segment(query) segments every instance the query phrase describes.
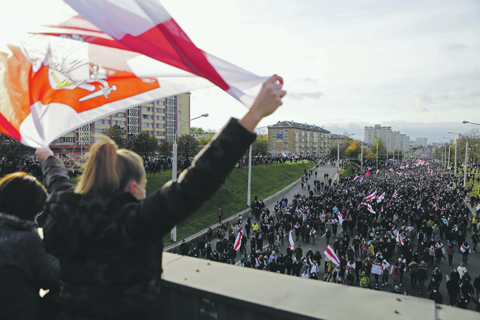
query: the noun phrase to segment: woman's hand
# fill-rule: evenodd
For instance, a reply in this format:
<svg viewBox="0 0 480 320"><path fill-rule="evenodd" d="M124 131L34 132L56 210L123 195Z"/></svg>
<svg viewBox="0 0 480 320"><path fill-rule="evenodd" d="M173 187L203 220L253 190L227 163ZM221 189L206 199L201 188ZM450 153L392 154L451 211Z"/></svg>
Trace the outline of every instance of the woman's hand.
<svg viewBox="0 0 480 320"><path fill-rule="evenodd" d="M47 148L39 148L41 149L37 149L35 153L37 160L39 160L41 164L42 163L50 156L53 156L53 153L51 149Z"/></svg>
<svg viewBox="0 0 480 320"><path fill-rule="evenodd" d="M286 91L282 90L283 84L283 80L279 75L274 75L264 82L260 91L251 107L245 116L239 121L244 127L253 132L258 123L265 117L273 113L278 107L282 105L282 98L286 95Z"/></svg>

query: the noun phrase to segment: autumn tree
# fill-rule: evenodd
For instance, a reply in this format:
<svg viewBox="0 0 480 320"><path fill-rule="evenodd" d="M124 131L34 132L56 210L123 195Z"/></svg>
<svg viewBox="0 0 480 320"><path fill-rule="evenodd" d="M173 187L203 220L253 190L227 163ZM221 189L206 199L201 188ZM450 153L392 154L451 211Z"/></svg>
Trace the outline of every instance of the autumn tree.
<svg viewBox="0 0 480 320"><path fill-rule="evenodd" d="M6 158L6 160L13 163L17 163L21 160L25 159L28 156L34 153L34 149L33 149L22 144L16 140L0 133L0 158Z"/></svg>
<svg viewBox="0 0 480 320"><path fill-rule="evenodd" d="M355 141L348 146L345 151L346 156L350 158L358 158L361 152L361 146L360 142L355 140Z"/></svg>

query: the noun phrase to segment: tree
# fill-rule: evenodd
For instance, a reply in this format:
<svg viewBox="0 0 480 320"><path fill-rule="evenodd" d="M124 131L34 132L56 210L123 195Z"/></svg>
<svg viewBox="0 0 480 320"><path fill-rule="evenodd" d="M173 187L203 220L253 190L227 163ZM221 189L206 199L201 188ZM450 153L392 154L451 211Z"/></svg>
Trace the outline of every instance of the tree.
<svg viewBox="0 0 480 320"><path fill-rule="evenodd" d="M355 140L351 145L346 148L345 153L347 157L352 158L358 158L361 152L361 146L360 142Z"/></svg>
<svg viewBox="0 0 480 320"><path fill-rule="evenodd" d="M205 133L205 132L202 128L198 127L191 127L190 130L190 134L201 133Z"/></svg>
<svg viewBox="0 0 480 320"><path fill-rule="evenodd" d="M387 151L385 147L382 142L382 140L381 138L377 138L375 141L375 142L371 149L375 156L376 158L377 150L378 147L378 159L380 160L384 160L386 159Z"/></svg>
<svg viewBox="0 0 480 320"><path fill-rule="evenodd" d="M116 143L119 148L123 148L130 149L132 148L131 143L127 137L126 134L125 128L123 128L117 125L113 125L111 128L103 130L102 134L103 134L111 138Z"/></svg>
<svg viewBox="0 0 480 320"><path fill-rule="evenodd" d="M149 131L144 131L132 138L132 150L143 156L153 155L158 149L158 143L155 137L151 135Z"/></svg>
<svg viewBox="0 0 480 320"><path fill-rule="evenodd" d="M171 157L173 154L173 144L171 141L165 140L160 144L159 145L158 150L161 156L166 157Z"/></svg>
<svg viewBox="0 0 480 320"><path fill-rule="evenodd" d="M190 157L194 157L197 154L199 150L198 145L199 147L199 141L192 136L190 135L182 135L182 136L178 138L177 142L178 144L178 148L177 150L178 156L186 159Z"/></svg>
<svg viewBox="0 0 480 320"><path fill-rule="evenodd" d="M199 140L199 144L203 146L207 145L212 139L213 137L213 135L211 135L207 137L202 137L197 140Z"/></svg>
<svg viewBox="0 0 480 320"><path fill-rule="evenodd" d="M268 139L267 135L258 135L252 146L252 155L255 156L267 155L268 147Z"/></svg>
<svg viewBox="0 0 480 320"><path fill-rule="evenodd" d="M33 149L22 144L16 140L5 135L1 134L0 139L0 158L6 158L6 160L15 164L24 159L28 156L34 153Z"/></svg>

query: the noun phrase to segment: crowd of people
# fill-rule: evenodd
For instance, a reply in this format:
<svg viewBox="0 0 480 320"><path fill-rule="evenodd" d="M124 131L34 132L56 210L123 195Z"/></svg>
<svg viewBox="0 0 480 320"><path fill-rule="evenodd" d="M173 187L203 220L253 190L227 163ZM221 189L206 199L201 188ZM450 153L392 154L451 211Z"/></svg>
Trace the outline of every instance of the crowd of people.
<svg viewBox="0 0 480 320"><path fill-rule="evenodd" d="M445 168L433 163L418 160L398 163L380 163L379 169L373 169L373 163L367 163L364 172L357 171L358 175L349 179L342 179L338 184L326 175L318 176L316 170L306 171L301 180L303 194L298 193L291 199L284 198L278 201L271 212L261 200L256 198L247 217L237 217L237 224L222 225L214 235L211 229L197 240L191 250L185 242L181 246L181 254L199 257L204 256L208 259L266 271L378 290L386 290L391 285L390 292L408 294L413 290L437 302L464 308L479 303L480 277L473 278L467 271L469 255L475 252L479 240L478 225L478 211L474 215L467 205L467 200L473 209L478 208L479 196L468 198L460 177L453 176ZM304 249L324 237L327 245L331 246L338 260L338 264L321 250ZM450 280L444 281L445 277L439 269L443 259L454 270L448 275ZM446 285L450 301L444 301L439 289L441 285ZM233 247L239 233L241 237L241 245L238 252ZM461 264L456 267L453 263L453 256L462 256ZM295 245L281 252L280 245L290 244L290 237ZM214 248L209 244L215 235L218 240ZM471 230L471 236L467 238L467 230ZM409 289L404 289L409 281Z"/></svg>

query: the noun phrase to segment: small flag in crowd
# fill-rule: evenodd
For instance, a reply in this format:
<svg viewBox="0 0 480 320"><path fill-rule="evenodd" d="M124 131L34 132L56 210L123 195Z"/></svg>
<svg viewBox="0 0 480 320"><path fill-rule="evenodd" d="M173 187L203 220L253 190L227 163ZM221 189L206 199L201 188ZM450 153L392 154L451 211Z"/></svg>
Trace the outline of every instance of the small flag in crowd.
<svg viewBox="0 0 480 320"><path fill-rule="evenodd" d="M339 221L342 226L343 223L343 218L340 212L337 212L337 216Z"/></svg>
<svg viewBox="0 0 480 320"><path fill-rule="evenodd" d="M371 213L376 214L376 212L375 212L370 204L367 204L367 208Z"/></svg>
<svg viewBox="0 0 480 320"><path fill-rule="evenodd" d="M242 234L240 231L237 236L235 241L234 250L238 251L240 249L241 245Z"/></svg>
<svg viewBox="0 0 480 320"><path fill-rule="evenodd" d="M398 195L398 191L399 191L398 189L393 195L392 198L394 198Z"/></svg>
<svg viewBox="0 0 480 320"><path fill-rule="evenodd" d="M357 174L354 179L353 180L353 181L357 180L358 176Z"/></svg>
<svg viewBox="0 0 480 320"><path fill-rule="evenodd" d="M289 233L289 248L293 250L294 248L294 242L291 231Z"/></svg>
<svg viewBox="0 0 480 320"><path fill-rule="evenodd" d="M380 203L385 197L385 193L382 194L382 195L377 198L377 203Z"/></svg>
<svg viewBox="0 0 480 320"><path fill-rule="evenodd" d="M365 173L365 178L369 176L370 175L370 171L367 171L366 175Z"/></svg>
<svg viewBox="0 0 480 320"><path fill-rule="evenodd" d="M328 260L330 260L337 265L340 265L340 262L338 258L334 252L334 251L329 244L328 246L324 253Z"/></svg>
<svg viewBox="0 0 480 320"><path fill-rule="evenodd" d="M365 198L366 201L370 201L376 197L377 192L376 191L369 196Z"/></svg>

